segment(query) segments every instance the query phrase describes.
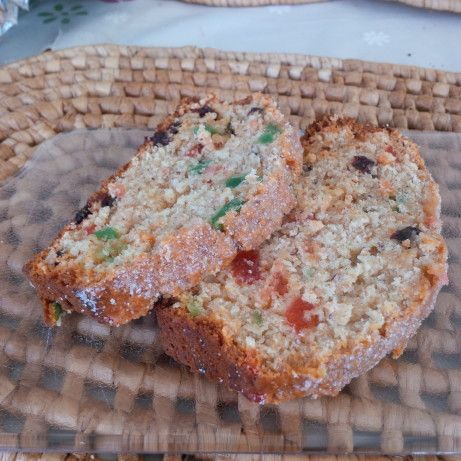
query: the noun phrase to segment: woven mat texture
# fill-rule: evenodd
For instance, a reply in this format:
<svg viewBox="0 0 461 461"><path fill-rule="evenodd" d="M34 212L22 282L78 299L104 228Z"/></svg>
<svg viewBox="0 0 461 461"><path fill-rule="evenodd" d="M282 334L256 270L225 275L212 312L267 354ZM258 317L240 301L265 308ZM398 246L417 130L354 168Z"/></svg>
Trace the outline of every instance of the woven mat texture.
<svg viewBox="0 0 461 461"><path fill-rule="evenodd" d="M203 94L212 90L227 98L243 96L249 92L259 91L272 94L294 123L302 128L324 113L337 113L354 117L374 125L404 128L461 132L461 74L409 66L294 55L258 54L191 48L149 48L106 46L100 45L77 48L48 53L0 68L0 182L12 174L27 161L37 144L60 132L83 127L154 127L182 96Z"/></svg>
<svg viewBox="0 0 461 461"><path fill-rule="evenodd" d="M302 456L291 455L287 456L279 455L264 456L258 455L243 455L245 454L233 455L202 456L188 455L166 455L162 457L155 458L152 456L132 455L119 455L111 459L111 461L401 461L404 459L406 461L460 461L461 458L453 456L407 456L404 458L400 457L380 456ZM101 459L98 455L84 454L32 454L0 453L0 461L107 461L107 457Z"/></svg>
<svg viewBox="0 0 461 461"><path fill-rule="evenodd" d="M398 456L349 455L343 456L325 455L321 456L307 455L260 455L238 454L206 455L165 455L161 456L151 455L120 454L116 456L110 457L110 461L461 461L461 457L457 456L414 456L408 455L404 457ZM101 458L98 454L67 453L60 454L52 453L0 453L0 461L108 461L108 457Z"/></svg>
<svg viewBox="0 0 461 461"><path fill-rule="evenodd" d="M115 451L267 452L271 453L327 450L331 453L370 451L392 453L420 451L461 452L461 338L458 329L461 324L461 267L459 263L461 228L459 205L461 186L461 134L411 132L424 155L443 197L443 216L451 258L449 276L452 283L440 293L435 312L410 342L402 358L397 361L386 359L367 374L355 380L336 398L301 399L279 405L260 406L223 387L191 373L167 357L158 342L152 314L116 329L79 315L66 316L61 327L50 329L43 326L41 308L34 291L21 274L21 268L34 251L46 246L60 228L82 204L97 184L130 156L149 130L100 129L96 130L77 130L57 136L39 147L25 170L0 189L0 326L0 446L41 448L49 445L72 451L75 446L86 450Z"/></svg>
<svg viewBox="0 0 461 461"><path fill-rule="evenodd" d="M48 432L58 428L81 449L104 451L122 441L123 448L138 451L246 451L299 451L311 437L325 437L325 445L333 452L352 452L358 437L377 437L383 452L402 452L417 439L444 452L461 451L461 372L460 337L455 327L461 323L457 278L453 286L440 295L438 307L426 329L410 342L405 361L385 360L368 375L358 379L337 398L292 401L282 405L262 407L185 370L160 353L149 318L113 330L87 319L71 315L55 333L52 343L44 342L49 332L40 325L37 301L31 298L17 313L17 306L0 300L0 367L0 445L13 448L21 446L46 447ZM36 146L58 133L80 128L121 127L154 128L181 96L202 95L212 89L225 98L244 97L250 90L272 93L293 122L302 128L321 114L337 112L374 124L442 131L461 131L461 75L413 67L291 55L228 53L190 48L172 49L94 46L48 53L0 69L0 173L3 180L14 174L31 156ZM460 162L456 155L440 167L452 173L437 178L446 196L444 218L451 232L450 251L455 255L451 268L458 270L460 226L459 216ZM0 199L0 252L8 252L8 266L20 274L20 254L32 229L21 220L9 221L8 214L14 213L15 204L3 195ZM434 151L434 169L446 148L438 141L425 147ZM20 433L5 434L8 425L22 428ZM51 373L60 384L56 389L46 380ZM14 272L8 283L25 284ZM115 442L111 437L94 439L94 434L116 434ZM18 204L25 200L20 191L12 191ZM460 137L452 135L455 151L461 147ZM449 367L438 366L443 358Z"/></svg>
<svg viewBox="0 0 461 461"><path fill-rule="evenodd" d="M246 7L272 5L289 5L298 4L313 3L328 0L182 0L188 3L200 4L212 6L225 7ZM416 7L461 13L461 0L390 0L393 1L397 1Z"/></svg>
<svg viewBox="0 0 461 461"><path fill-rule="evenodd" d="M461 13L461 0L395 0L400 2L411 6L430 9L446 11L458 13Z"/></svg>

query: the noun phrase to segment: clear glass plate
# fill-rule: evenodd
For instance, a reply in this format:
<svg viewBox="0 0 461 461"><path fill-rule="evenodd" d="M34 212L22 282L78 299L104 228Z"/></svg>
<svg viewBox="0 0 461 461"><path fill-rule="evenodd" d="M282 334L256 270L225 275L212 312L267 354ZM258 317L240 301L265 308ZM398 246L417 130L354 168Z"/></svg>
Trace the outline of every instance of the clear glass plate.
<svg viewBox="0 0 461 461"><path fill-rule="evenodd" d="M460 265L461 134L409 132L410 136L420 145L429 167L442 189L444 228L450 251L450 285L440 292L435 311L426 321L399 360L386 359L366 375L354 380L337 398L301 399L284 404L260 406L249 402L239 395L188 371L164 355L158 343L154 317L149 316L120 328L111 328L79 315L66 316L60 328L50 329L43 324L41 307L33 289L22 274L22 266L33 254L49 244L59 229L72 218L98 184L131 156L148 132L137 130L79 130L60 135L41 145L25 168L0 189L0 447L37 450L82 451L224 453L320 453L461 453L461 344Z"/></svg>

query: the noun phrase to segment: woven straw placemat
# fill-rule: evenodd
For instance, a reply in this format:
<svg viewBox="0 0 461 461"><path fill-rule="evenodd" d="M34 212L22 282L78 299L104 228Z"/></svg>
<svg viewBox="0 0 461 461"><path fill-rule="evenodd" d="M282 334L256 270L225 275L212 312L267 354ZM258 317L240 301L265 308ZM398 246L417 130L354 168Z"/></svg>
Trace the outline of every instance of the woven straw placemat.
<svg viewBox="0 0 461 461"><path fill-rule="evenodd" d="M208 455L176 455L150 456L130 454L131 455L120 455L109 458L110 461L460 461L461 458L456 456L414 456L408 455L404 457L398 456L375 456L365 455L359 456L355 455L343 456L325 455L321 456L307 455L260 455L238 454ZM76 453L74 454L53 454L49 452L45 453L0 453L0 461L108 461L107 457L101 458L97 455Z"/></svg>
<svg viewBox="0 0 461 461"><path fill-rule="evenodd" d="M204 5L222 7L250 7L272 5L287 5L313 3L327 0L182 0L188 3L200 4ZM461 13L461 0L389 0L392 1L397 1L416 7Z"/></svg>
<svg viewBox="0 0 461 461"><path fill-rule="evenodd" d="M396 0L405 4L416 7L437 10L453 12L457 13L461 13L461 0Z"/></svg>
<svg viewBox="0 0 461 461"><path fill-rule="evenodd" d="M453 456L414 456L408 455L404 457L398 456L377 456L363 455L359 456L355 455L345 456L320 456L272 455L268 456L260 455L233 454L213 455L166 455L159 457L130 454L128 455L120 455L110 458L110 461L461 461L461 457ZM108 461L107 457L102 458L97 455L76 453L72 454L53 454L49 453L0 453L0 461Z"/></svg>
<svg viewBox="0 0 461 461"><path fill-rule="evenodd" d="M83 127L153 127L176 103L181 96L202 95L208 91L216 91L228 98L239 97L254 91L268 92L278 99L281 108L302 129L317 117L327 113L337 113L354 117L374 125L414 129L461 132L461 74L409 66L288 54L260 54L237 52L222 52L210 49L184 48L145 48L102 45L83 47L48 53L0 68L0 183L25 163L39 143L60 132Z"/></svg>
<svg viewBox="0 0 461 461"><path fill-rule="evenodd" d="M261 446L261 450L299 449L302 435L326 437L330 449L351 451L362 431L381 440L381 447L395 452L412 443L413 434L423 434L430 446L436 441L444 451L461 448L461 421L453 414L461 411L458 406L461 374L456 368L447 372L433 367L432 354L447 355L458 364L460 339L447 327L451 313L459 308L455 294L445 292L444 303L427 335L420 335L409 350L411 361L417 350L422 362L400 364L387 360L367 378L357 380L351 389L334 399L292 402L265 410L174 365L166 357L149 355L152 332L139 322L114 331L72 315L56 333L51 349L42 342L48 333L37 322L39 312L35 298L22 311L33 307L33 315L15 314L14 307L0 300L0 365L13 374L0 373L0 434L4 414L13 425L22 420L24 431L1 436L0 446L46 447L47 432L55 426L67 428L75 447L105 450L119 442L132 450L181 450L188 446L188 434L194 434L190 449L212 450L229 446L242 451L249 446ZM418 129L461 132L461 74L405 66L293 55L228 53L212 50L121 47L101 45L51 52L0 68L0 176L4 183L31 157L35 148L58 133L80 128L121 127L153 128L182 96L202 95L211 90L226 98L242 97L254 90L272 94L293 123L303 128L317 116L332 112L353 116L376 125ZM456 158L452 160L446 186L450 191L447 223L457 232L458 191L453 174L460 166ZM7 216L1 213L4 250L9 251L8 266L16 267L19 262L11 250L21 248L21 235L10 232ZM441 396L446 413L438 413L434 420L424 404L428 396ZM157 439L158 428L181 428L176 439ZM391 400L400 395L402 404L373 399L372 387ZM45 378L51 373L59 376L60 388L52 388ZM112 433L120 434L116 440L92 437L94 433ZM33 232L17 221L18 231ZM305 421L315 421L314 426L303 426ZM13 192L21 204L21 191ZM0 210L8 201L0 197ZM212 430L219 426L219 439ZM80 427L91 431L81 435ZM431 148L442 149L437 141Z"/></svg>

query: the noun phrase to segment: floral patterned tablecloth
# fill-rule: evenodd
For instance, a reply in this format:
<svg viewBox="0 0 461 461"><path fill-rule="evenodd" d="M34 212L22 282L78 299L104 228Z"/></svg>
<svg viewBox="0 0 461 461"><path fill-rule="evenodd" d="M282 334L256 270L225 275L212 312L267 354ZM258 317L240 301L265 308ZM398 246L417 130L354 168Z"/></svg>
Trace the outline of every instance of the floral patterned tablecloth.
<svg viewBox="0 0 461 461"><path fill-rule="evenodd" d="M461 15L413 8L401 4L375 0L334 0L327 2L301 5L242 8L221 8L187 4L176 0L30 0L30 11L20 13L19 23L0 37L0 64L31 56L48 48L57 49L73 46L100 43L110 43L152 46L177 46L192 45L233 50L264 52L288 52L408 64L461 72Z"/></svg>

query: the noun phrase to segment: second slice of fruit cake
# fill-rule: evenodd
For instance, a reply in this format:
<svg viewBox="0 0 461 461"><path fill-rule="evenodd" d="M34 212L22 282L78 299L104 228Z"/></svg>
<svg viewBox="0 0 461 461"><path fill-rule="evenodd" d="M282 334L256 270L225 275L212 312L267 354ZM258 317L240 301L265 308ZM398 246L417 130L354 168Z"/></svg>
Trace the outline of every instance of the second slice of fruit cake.
<svg viewBox="0 0 461 461"><path fill-rule="evenodd" d="M45 305L45 316L48 323L54 324L62 312L73 310L93 316L101 322L118 325L146 314L161 295L174 295L197 284L205 274L213 274L232 259L239 249L250 250L257 247L280 227L283 216L295 206L293 183L302 170L302 149L296 132L269 98L258 94L232 103L221 102L214 95L201 100L184 100L177 109L140 148L136 156L105 182L47 249L35 256L25 267L25 271Z"/></svg>
<svg viewBox="0 0 461 461"><path fill-rule="evenodd" d="M334 395L354 377L374 366L388 353L399 354L432 308L441 286L447 282L446 245L440 234L440 199L437 185L432 179L414 143L394 131L362 126L354 121L328 118L311 126L304 138L305 158L303 175L297 187L298 205L286 219L283 227L258 249L240 252L228 268L202 281L197 288L182 295L177 302L159 307L157 314L163 344L166 352L191 368L240 391L250 399L261 402L276 402L300 396Z"/></svg>

